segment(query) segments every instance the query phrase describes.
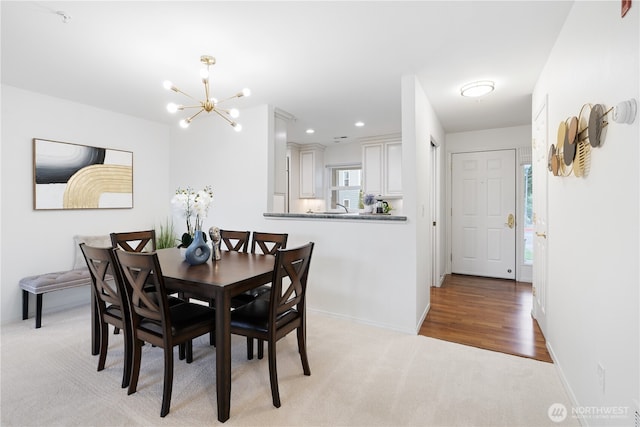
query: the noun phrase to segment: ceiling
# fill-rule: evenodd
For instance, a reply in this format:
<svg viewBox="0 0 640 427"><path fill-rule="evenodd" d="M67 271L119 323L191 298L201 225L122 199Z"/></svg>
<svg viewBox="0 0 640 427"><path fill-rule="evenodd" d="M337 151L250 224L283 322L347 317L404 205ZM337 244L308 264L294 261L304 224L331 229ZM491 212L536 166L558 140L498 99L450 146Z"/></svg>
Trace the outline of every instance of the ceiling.
<svg viewBox="0 0 640 427"><path fill-rule="evenodd" d="M167 79L195 98L202 99L205 93L199 76L201 54L216 56L217 64L211 69L212 95L222 100L248 86L253 95L228 103L240 109L268 103L296 117L288 132L288 141L327 144L370 136L397 133L401 131L401 76L416 74L446 133L523 125L531 122L531 93L573 2L565 1L516 1L476 1L240 2L193 2L1 1L1 79L8 85L176 126L187 114L172 116L165 109L167 102L187 103L188 99L161 87ZM480 79L495 80L496 91L479 99L461 98L458 90L463 84ZM213 117L197 117L191 126L197 126L199 120L223 120ZM58 10L72 17L66 24ZM363 120L365 127L355 128L354 122ZM305 133L307 127L316 129L312 136Z"/></svg>

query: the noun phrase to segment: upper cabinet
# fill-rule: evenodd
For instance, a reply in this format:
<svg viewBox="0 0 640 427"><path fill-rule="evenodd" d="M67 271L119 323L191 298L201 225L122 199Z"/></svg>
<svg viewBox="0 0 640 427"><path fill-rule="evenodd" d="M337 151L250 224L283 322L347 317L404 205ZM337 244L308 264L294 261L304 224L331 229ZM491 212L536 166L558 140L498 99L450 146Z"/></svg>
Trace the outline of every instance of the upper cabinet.
<svg viewBox="0 0 640 427"><path fill-rule="evenodd" d="M299 198L323 198L323 183L324 161L324 146L316 144L306 145L301 146L299 154L300 158L300 179Z"/></svg>
<svg viewBox="0 0 640 427"><path fill-rule="evenodd" d="M367 143L362 143L363 179L363 188L365 193L371 193L375 195L380 195L385 198L402 197L402 144L400 138L391 140Z"/></svg>

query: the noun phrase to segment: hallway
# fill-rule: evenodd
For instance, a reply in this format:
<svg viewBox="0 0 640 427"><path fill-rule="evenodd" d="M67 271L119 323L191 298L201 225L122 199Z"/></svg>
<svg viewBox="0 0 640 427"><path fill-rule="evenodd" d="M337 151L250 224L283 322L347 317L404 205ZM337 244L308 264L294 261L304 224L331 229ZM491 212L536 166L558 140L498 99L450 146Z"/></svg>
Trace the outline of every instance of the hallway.
<svg viewBox="0 0 640 427"><path fill-rule="evenodd" d="M548 362L553 362L545 346L545 340L536 321L531 317L532 297L530 283L462 275L448 275L440 288L431 287L431 308L418 334L448 341Z"/></svg>

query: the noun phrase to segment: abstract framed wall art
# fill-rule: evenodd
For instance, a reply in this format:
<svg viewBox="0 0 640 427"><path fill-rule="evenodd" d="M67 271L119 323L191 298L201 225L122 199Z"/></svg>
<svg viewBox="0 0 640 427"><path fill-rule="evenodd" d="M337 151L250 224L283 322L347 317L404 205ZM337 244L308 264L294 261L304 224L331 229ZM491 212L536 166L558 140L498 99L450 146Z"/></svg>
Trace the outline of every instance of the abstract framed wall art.
<svg viewBox="0 0 640 427"><path fill-rule="evenodd" d="M34 207L35 210L69 209L103 209L133 208L133 152L33 138Z"/></svg>

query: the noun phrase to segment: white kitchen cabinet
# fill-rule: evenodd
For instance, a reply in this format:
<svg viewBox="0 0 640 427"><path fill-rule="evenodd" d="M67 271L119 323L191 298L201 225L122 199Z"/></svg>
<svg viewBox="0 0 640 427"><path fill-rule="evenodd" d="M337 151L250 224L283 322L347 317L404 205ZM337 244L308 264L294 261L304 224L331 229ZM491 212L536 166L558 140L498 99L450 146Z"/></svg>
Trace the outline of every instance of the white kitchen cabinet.
<svg viewBox="0 0 640 427"><path fill-rule="evenodd" d="M364 193L366 194L370 193L376 195L382 195L383 191L383 144L366 144L362 146L363 158L363 183Z"/></svg>
<svg viewBox="0 0 640 427"><path fill-rule="evenodd" d="M402 197L402 145L401 141L393 140L395 141L368 143L362 145L363 171L363 186L364 192L385 197Z"/></svg>
<svg viewBox="0 0 640 427"><path fill-rule="evenodd" d="M383 195L388 196L402 196L402 142L384 143L384 179Z"/></svg>
<svg viewBox="0 0 640 427"><path fill-rule="evenodd" d="M300 151L300 179L299 198L323 198L324 147L319 145L314 144L309 146L303 145Z"/></svg>

